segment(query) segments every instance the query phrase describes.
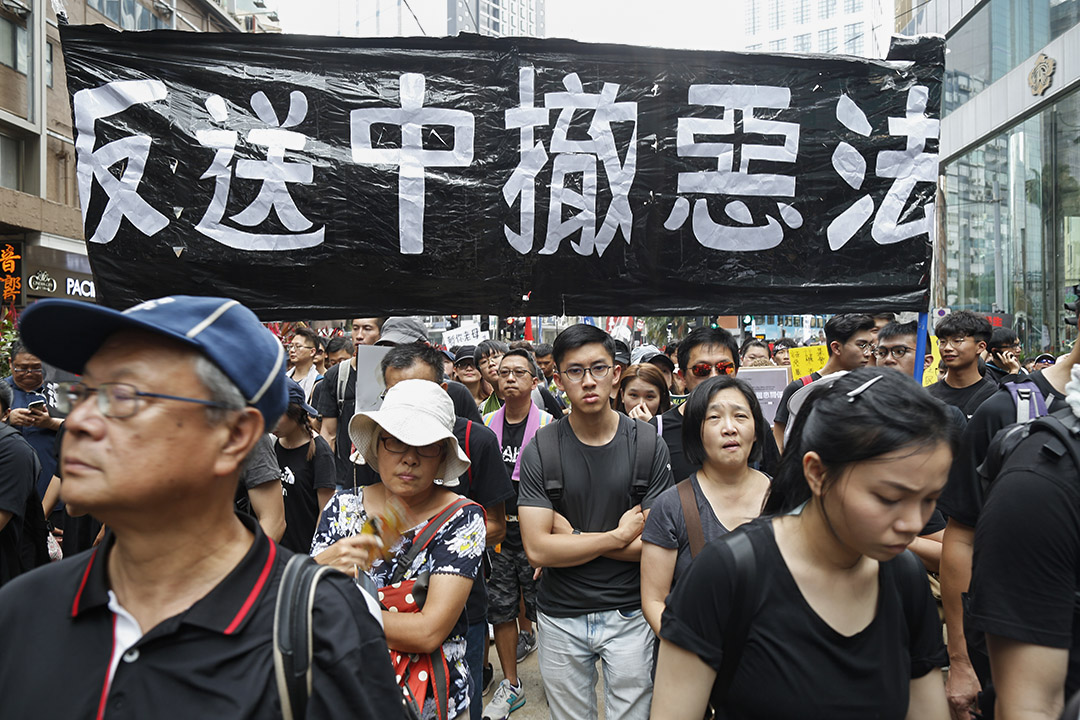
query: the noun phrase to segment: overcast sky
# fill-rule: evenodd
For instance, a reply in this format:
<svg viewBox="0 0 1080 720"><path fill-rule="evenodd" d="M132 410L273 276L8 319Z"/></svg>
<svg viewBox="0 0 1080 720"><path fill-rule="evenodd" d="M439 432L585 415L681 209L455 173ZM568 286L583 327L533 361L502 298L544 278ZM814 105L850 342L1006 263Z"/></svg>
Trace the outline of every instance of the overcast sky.
<svg viewBox="0 0 1080 720"><path fill-rule="evenodd" d="M743 29L742 0L547 0L547 36L563 37L592 42L614 42L637 45L715 50L739 49ZM355 0L276 0L283 29L287 32L337 35L338 17L346 17L366 3ZM409 5L422 17L433 12L445 12L446 0L409 0ZM267 4L274 7L274 0Z"/></svg>

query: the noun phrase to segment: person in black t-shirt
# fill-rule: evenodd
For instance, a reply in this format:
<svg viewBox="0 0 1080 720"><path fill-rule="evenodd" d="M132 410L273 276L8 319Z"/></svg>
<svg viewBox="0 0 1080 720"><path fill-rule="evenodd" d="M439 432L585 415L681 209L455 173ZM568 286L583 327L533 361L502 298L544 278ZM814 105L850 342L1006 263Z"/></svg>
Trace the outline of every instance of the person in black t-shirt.
<svg viewBox="0 0 1080 720"><path fill-rule="evenodd" d="M946 376L928 388L931 394L946 403L958 407L969 420L980 404L992 395L997 389L997 384L994 380L981 376L979 368L980 355L986 348L986 343L990 340L992 327L986 318L966 310L951 312L935 325L935 334L938 338L942 361L946 368Z"/></svg>
<svg viewBox="0 0 1080 720"><path fill-rule="evenodd" d="M34 490L40 465L31 446L18 432L11 429L6 425L12 402L12 391L4 384L0 382L0 429L3 435L0 439L0 586L30 568L25 566L22 560L23 526L27 513L28 502L38 502Z"/></svg>
<svg viewBox="0 0 1080 720"><path fill-rule="evenodd" d="M792 395L804 386L825 376L841 370L849 371L867 366L873 357L874 339L877 329L874 318L865 314L841 314L832 316L825 324L824 332L829 351L829 358L826 364L820 371L812 373L808 378L794 378L783 392L773 420L773 434L777 446L782 453L785 443L785 431L790 419L789 403Z"/></svg>
<svg viewBox="0 0 1080 720"><path fill-rule="evenodd" d="M293 552L308 553L320 512L332 496L336 486L337 474L333 454L323 437L313 434L309 418L316 411L305 402L302 387L293 380L288 383L289 405L276 430L277 439L274 449L280 470L286 525L280 544Z"/></svg>
<svg viewBox="0 0 1080 720"><path fill-rule="evenodd" d="M1077 600L1080 582L1080 472L1069 451L1049 430L1033 431L1008 455L991 486L976 530L967 627L985 632L996 696L995 717L1056 720L1067 698L1080 689L1080 626L1076 623ZM1074 367L1066 396L1074 415L1080 405L1080 366Z"/></svg>
<svg viewBox="0 0 1080 720"><path fill-rule="evenodd" d="M925 393L910 379L886 369L866 368L849 373L812 393L795 418L787 452L765 508L776 516L757 519L707 545L672 592L662 617L660 649L653 702L653 718L702 718L710 701L724 720L828 718L832 720L905 720L949 720L940 670L946 659L936 609L922 564L906 548L930 518L936 496L944 486L952 456L953 427L942 404ZM725 691L715 688L720 668L734 668ZM739 571L745 564L744 551L753 555L754 572ZM739 577L747 578L746 595L736 592ZM740 643L738 628L745 628L745 640Z"/></svg>

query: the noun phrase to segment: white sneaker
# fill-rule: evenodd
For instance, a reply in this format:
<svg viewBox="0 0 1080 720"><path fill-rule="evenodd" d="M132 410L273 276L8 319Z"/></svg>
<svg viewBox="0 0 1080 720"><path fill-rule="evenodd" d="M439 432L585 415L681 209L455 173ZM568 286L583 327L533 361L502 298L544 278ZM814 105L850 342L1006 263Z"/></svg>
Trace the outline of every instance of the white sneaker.
<svg viewBox="0 0 1080 720"><path fill-rule="evenodd" d="M509 681L504 678L496 689L492 699L483 710L483 720L506 720L510 714L524 705L526 700L520 681L517 687L511 685Z"/></svg>

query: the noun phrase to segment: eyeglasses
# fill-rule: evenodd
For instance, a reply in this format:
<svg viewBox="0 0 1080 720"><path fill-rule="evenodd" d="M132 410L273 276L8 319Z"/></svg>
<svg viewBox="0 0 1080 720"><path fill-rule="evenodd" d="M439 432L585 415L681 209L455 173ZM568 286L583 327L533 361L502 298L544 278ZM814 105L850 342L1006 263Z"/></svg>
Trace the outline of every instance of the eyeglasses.
<svg viewBox="0 0 1080 720"><path fill-rule="evenodd" d="M315 349L314 346L309 346L301 344L291 343L288 347L293 350L310 349Z"/></svg>
<svg viewBox="0 0 1080 720"><path fill-rule="evenodd" d="M579 366L570 367L565 370L558 371L573 383L582 382L587 371L593 379L598 380L603 379L608 373L613 365L598 363L587 368Z"/></svg>
<svg viewBox="0 0 1080 720"><path fill-rule="evenodd" d="M957 336L949 338L939 338L939 346L942 347L948 345L955 347L961 346L968 337L969 336Z"/></svg>
<svg viewBox="0 0 1080 720"><path fill-rule="evenodd" d="M138 391L135 386L124 383L104 383L96 388L91 388L81 382L58 383L56 408L63 413L69 413L92 394L97 392L97 407L100 413L108 418L120 419L132 417L138 412L138 398L154 398L193 403L221 409L231 409L227 405L209 400Z"/></svg>
<svg viewBox="0 0 1080 720"><path fill-rule="evenodd" d="M393 436L385 435L380 435L379 440L387 451L393 454L400 455L405 454L409 449L413 449L419 457L432 458L440 457L444 451L444 443L438 442L423 446L412 446L404 442Z"/></svg>
<svg viewBox="0 0 1080 720"><path fill-rule="evenodd" d="M873 354L875 353L875 346L872 342L866 341L857 341L853 343L864 355Z"/></svg>
<svg viewBox="0 0 1080 720"><path fill-rule="evenodd" d="M909 352L915 352L915 348L899 345L900 346L884 347L878 347L873 351L877 358L884 359L890 355L894 359L898 360L904 357Z"/></svg>
<svg viewBox="0 0 1080 720"><path fill-rule="evenodd" d="M508 378L512 373L515 378L522 379L527 376L531 376L531 372L529 370L521 368L503 368L498 371L498 375L502 378Z"/></svg>
<svg viewBox="0 0 1080 720"><path fill-rule="evenodd" d="M454 362L454 367L460 369L468 367L471 368L475 368L476 366L474 359L470 358L465 358Z"/></svg>
<svg viewBox="0 0 1080 720"><path fill-rule="evenodd" d="M13 374L41 374L43 370L42 366L30 367L21 366L17 366L13 368Z"/></svg>
<svg viewBox="0 0 1080 720"><path fill-rule="evenodd" d="M725 361L721 361L714 364L703 362L698 363L690 367L691 373L696 377L703 378L712 375L714 368L719 375L731 375L735 372L735 367L733 363Z"/></svg>

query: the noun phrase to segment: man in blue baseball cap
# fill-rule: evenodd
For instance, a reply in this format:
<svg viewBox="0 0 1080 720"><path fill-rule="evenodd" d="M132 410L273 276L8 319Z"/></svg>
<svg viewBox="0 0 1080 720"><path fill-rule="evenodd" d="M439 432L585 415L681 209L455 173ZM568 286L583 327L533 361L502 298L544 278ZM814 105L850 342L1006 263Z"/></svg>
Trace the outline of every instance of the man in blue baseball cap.
<svg viewBox="0 0 1080 720"><path fill-rule="evenodd" d="M38 713L44 699L56 715L150 717L176 715L207 717L282 717L274 669L274 616L280 578L290 553L268 539L254 520L234 513L233 498L242 462L265 431L276 424L287 404L284 349L249 309L230 299L175 296L149 301L123 312L59 299L39 302L24 312L20 330L27 347L44 361L83 377L58 389L69 410L61 453L62 497L72 507L90 512L111 528L98 548L19 577L0 590L0 622L6 642L0 643L0 691L6 715L25 718ZM354 717L401 718L402 707L381 628L350 579L335 572L317 585L312 638L314 657L307 717L327 717L346 706ZM29 661L28 647L62 647L65 651L42 665ZM63 692L56 693L56 677L64 678Z"/></svg>

